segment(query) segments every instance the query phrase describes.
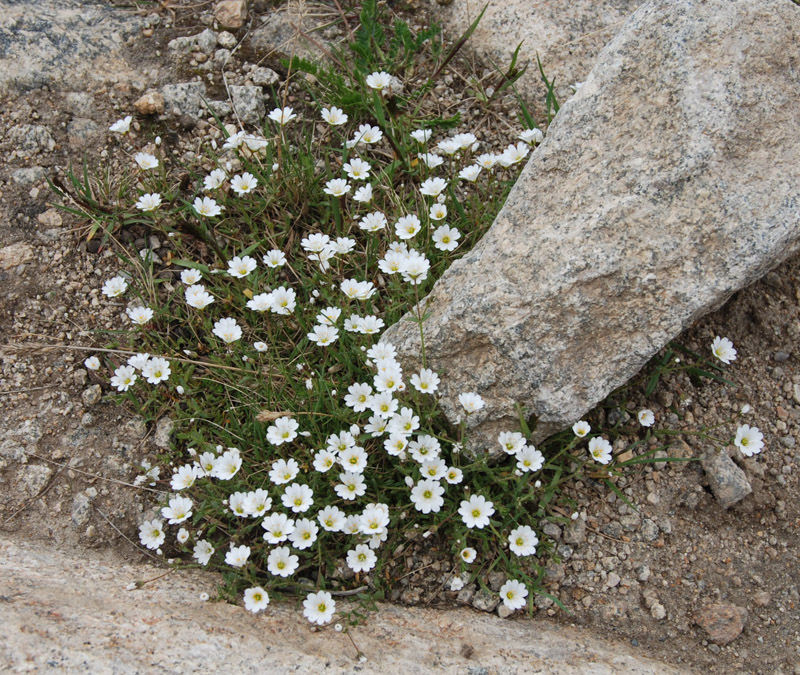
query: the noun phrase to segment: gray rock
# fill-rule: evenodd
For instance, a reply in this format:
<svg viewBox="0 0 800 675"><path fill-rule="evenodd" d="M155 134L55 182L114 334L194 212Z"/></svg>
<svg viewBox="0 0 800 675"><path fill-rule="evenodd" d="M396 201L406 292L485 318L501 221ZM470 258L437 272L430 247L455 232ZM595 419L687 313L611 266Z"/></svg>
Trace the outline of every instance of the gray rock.
<svg viewBox="0 0 800 675"><path fill-rule="evenodd" d="M69 122L67 129L69 143L71 147L78 149L82 148L89 144L97 135L100 129L97 123L90 119L81 117L76 117Z"/></svg>
<svg viewBox="0 0 800 675"><path fill-rule="evenodd" d="M472 600L472 606L482 611L489 612L493 612L500 602L500 597L498 593L487 589L479 589Z"/></svg>
<svg viewBox="0 0 800 675"><path fill-rule="evenodd" d="M659 533L659 529L655 522L648 518L644 518L642 522L641 531L643 541L655 541L658 537Z"/></svg>
<svg viewBox="0 0 800 675"><path fill-rule="evenodd" d="M236 46L237 42L237 38L231 33L227 31L220 31L217 37L217 42L220 47L227 49L232 49Z"/></svg>
<svg viewBox="0 0 800 675"><path fill-rule="evenodd" d="M657 620L661 620L667 617L667 613L663 605L658 602L654 602L650 608L650 613L653 618Z"/></svg>
<svg viewBox="0 0 800 675"><path fill-rule="evenodd" d="M96 110L96 107L93 98L90 94L83 92L68 92L65 97L65 103L68 110L75 115L81 117L90 118Z"/></svg>
<svg viewBox="0 0 800 675"><path fill-rule="evenodd" d="M561 537L561 528L557 524L547 521L543 521L542 526L541 524L542 532L546 535L554 540L559 540Z"/></svg>
<svg viewBox="0 0 800 675"><path fill-rule="evenodd" d="M570 85L586 78L600 51L615 35L626 18L641 4L643 0L573 0L569 2L552 2L548 0L508 0L490 4L467 47L490 59L501 67L509 63L512 54L521 42L520 64L529 63L529 69L517 85L523 96L541 101L543 91L536 62L537 52L542 62L547 76L555 82L559 101L567 98L573 90ZM483 4L458 1L426 0L426 4L452 37L463 34L481 11Z"/></svg>
<svg viewBox="0 0 800 675"><path fill-rule="evenodd" d="M726 509L742 500L752 492L752 488L743 470L736 465L725 452L712 451L702 456L701 463L706 475L710 488L722 507Z"/></svg>
<svg viewBox="0 0 800 675"><path fill-rule="evenodd" d="M461 392L476 391L488 404L468 419L472 448L493 449L499 431L518 428L517 404L528 410L535 424L534 443L568 426L633 375L672 337L800 248L797 214L800 202L800 129L794 107L798 88L785 44L792 43L798 7L782 0L680 0L652 0L641 7L603 51L585 85L564 106L520 177L491 229L472 251L451 266L424 301L429 317L424 325L428 366L443 373L441 407L453 424L464 418L457 399ZM420 340L417 325L401 320L385 333L410 372L419 368ZM743 35L748 36L748 59L732 45ZM761 142L753 144L750 130L758 128Z"/></svg>
<svg viewBox="0 0 800 675"><path fill-rule="evenodd" d="M262 86L271 86L277 83L281 77L273 70L269 68L259 66L253 68L248 75L255 85Z"/></svg>
<svg viewBox="0 0 800 675"><path fill-rule="evenodd" d="M170 448L170 438L174 428L174 421L168 417L163 417L157 421L154 437L154 442L157 447L165 450Z"/></svg>
<svg viewBox="0 0 800 675"><path fill-rule="evenodd" d="M578 518L565 527L563 534L563 539L566 544L575 545L580 545L586 540L586 523L582 518Z"/></svg>
<svg viewBox="0 0 800 675"><path fill-rule="evenodd" d="M75 530L82 530L87 524L91 515L91 504L92 500L89 496L82 492L77 494L73 499L71 514L72 525Z"/></svg>
<svg viewBox="0 0 800 675"><path fill-rule="evenodd" d="M102 392L102 387L98 384L94 384L85 389L82 393L82 401L85 406L92 406L97 404L101 400Z"/></svg>
<svg viewBox="0 0 800 675"><path fill-rule="evenodd" d="M40 166L30 166L16 169L12 172L11 177L14 183L18 185L29 185L44 180L46 173L44 168Z"/></svg>
<svg viewBox="0 0 800 675"><path fill-rule="evenodd" d="M221 118L229 117L234 111L229 101L209 101L208 104L209 113L212 113Z"/></svg>
<svg viewBox="0 0 800 675"><path fill-rule="evenodd" d="M261 58L268 55L296 56L308 59L319 59L325 56L318 46L303 36L311 34L315 27L315 19L302 12L299 2L288 2L286 6L275 10L267 16L265 22L252 32L250 42L252 50Z"/></svg>
<svg viewBox="0 0 800 675"><path fill-rule="evenodd" d="M207 55L211 54L217 46L218 34L208 28L200 33L195 35L175 38L168 43L168 49L177 54L188 54L192 52L199 51Z"/></svg>
<svg viewBox="0 0 800 675"><path fill-rule="evenodd" d="M51 152L55 149L56 144L55 140L46 127L39 125L31 125L25 124L12 127L8 132L7 139L14 149L14 155L21 157L28 157L28 156Z"/></svg>
<svg viewBox="0 0 800 675"><path fill-rule="evenodd" d="M27 465L24 469L18 485L18 489L21 495L29 499L37 496L47 484L54 471L50 467L43 465Z"/></svg>
<svg viewBox="0 0 800 675"><path fill-rule="evenodd" d="M161 91L164 101L164 106L165 112L177 117L185 115L195 119L199 117L203 106L202 101L206 94L206 88L204 82L185 82L187 83L169 84L164 86Z"/></svg>
<svg viewBox="0 0 800 675"><path fill-rule="evenodd" d="M259 124L263 119L265 115L265 108L264 93L261 87L253 86L231 86L230 91L234 110L242 122L249 124Z"/></svg>
<svg viewBox="0 0 800 675"><path fill-rule="evenodd" d="M22 2L18 0L0 0L0 94L4 95L12 91L24 91L47 85L86 90L95 82L117 81L131 75L133 71L120 59L120 50L126 40L139 32L145 21L132 10L116 7L111 3L80 0L51 0L32 2Z"/></svg>

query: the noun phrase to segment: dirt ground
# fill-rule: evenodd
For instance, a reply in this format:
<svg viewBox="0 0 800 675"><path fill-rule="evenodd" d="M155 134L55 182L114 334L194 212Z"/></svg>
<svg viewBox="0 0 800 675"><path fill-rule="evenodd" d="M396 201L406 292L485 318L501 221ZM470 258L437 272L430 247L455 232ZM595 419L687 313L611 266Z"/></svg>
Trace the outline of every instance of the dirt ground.
<svg viewBox="0 0 800 675"><path fill-rule="evenodd" d="M740 422L758 426L766 437L764 453L749 461L733 456L752 486L752 494L725 511L714 498L700 462L649 466L618 483L636 510L601 486L581 482L572 491L579 517L569 528L550 525L547 534L557 540L561 562L548 570L549 589L570 609L567 614L540 597L538 615L558 624L575 624L626 641L641 653L691 671L722 673L800 673L800 633L798 580L800 508L792 497L800 487L800 258L795 256L679 336L678 343L705 355L715 334L730 337L740 354L727 373L734 386L694 382L684 375L669 376L649 400L635 387L616 403L652 408L660 425L682 430L715 429L714 435L730 438ZM87 91L63 91L54 85L8 96L0 113L0 151L6 159L0 170L0 398L5 417L0 445L0 528L16 538L49 542L61 549L105 548L130 561L146 554L135 542L137 525L152 502L153 491L131 485L142 460L152 459L166 447L166 438L105 398L109 384L81 366L96 333L120 328L119 310L102 301L99 287L119 270L113 252L86 241L84 222L54 210L45 178L62 175L69 163L113 154L119 141L108 138L107 125L129 112L142 90L124 79ZM170 27L169 12L162 11L164 21L126 46L126 58L155 82L184 81L186 64L166 54L168 38L198 33L206 25L179 13ZM744 630L727 645L719 645L696 623L697 612L714 603L742 609ZM207 130L209 122L165 121L164 138L176 151L185 149ZM428 596L424 579L398 590L397 602L457 603L455 597ZM681 451L696 458L712 447L707 439L689 434ZM614 414L611 409L594 411L593 416Z"/></svg>

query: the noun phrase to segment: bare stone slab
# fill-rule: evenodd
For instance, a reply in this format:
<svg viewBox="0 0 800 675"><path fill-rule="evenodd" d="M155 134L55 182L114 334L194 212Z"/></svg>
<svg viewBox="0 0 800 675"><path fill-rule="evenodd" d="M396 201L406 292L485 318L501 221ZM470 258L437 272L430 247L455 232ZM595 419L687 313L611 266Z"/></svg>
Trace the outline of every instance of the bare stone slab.
<svg viewBox="0 0 800 675"><path fill-rule="evenodd" d="M122 9L101 0L0 0L0 95L15 90L27 90L46 85L87 87L87 81L114 81L138 76L119 56L118 52L128 38L138 33L145 20L130 9Z"/></svg>
<svg viewBox="0 0 800 675"><path fill-rule="evenodd" d="M639 9L602 53L583 88L562 107L546 138L533 155L492 227L476 248L448 269L425 301L429 317L424 324L428 364L442 373L442 408L454 424L462 417L457 398L464 391L478 392L488 403L469 419L474 446L492 448L499 431L518 428L517 401L536 420L535 442L569 425L633 375L670 339L800 248L800 122L796 103L800 90L795 61L800 7L783 0L650 0ZM419 366L420 340L417 325L401 320L383 338L396 344L409 373Z"/></svg>
<svg viewBox="0 0 800 675"><path fill-rule="evenodd" d="M550 0L508 0L491 2L467 46L500 68L507 66L515 49L522 43L519 55L519 64L529 63L529 70L519 82L520 91L529 98L540 99L543 91L536 60L537 53L549 79L555 80L555 90L560 101L572 93L571 85L586 78L602 48L611 40L629 16L642 4L642 0L572 0L568 2L554 2ZM438 0L426 0L437 21L441 22L452 40L464 33L480 13L485 3L468 0L455 0L443 8Z"/></svg>
<svg viewBox="0 0 800 675"><path fill-rule="evenodd" d="M3 597L3 638L0 642L0 661L9 672L44 672L58 668L63 672L124 673L166 672L297 673L436 673L460 675L469 671L520 673L674 675L682 671L633 653L623 642L603 641L570 627L529 620L510 621L464 609L448 611L382 605L364 624L349 630L364 658L362 662L347 635L330 626L315 631L303 616L300 604L271 602L264 614L254 615L239 606L199 599L202 592L213 594L220 581L214 574L182 571L164 575L164 569L143 563L133 564L96 551L77 552L72 556L49 545L15 541L4 534L0 536L0 593ZM460 653L465 642L473 647L469 659ZM337 598L337 607L345 607L346 600ZM135 591L137 581L149 582ZM345 620L339 613L333 621Z"/></svg>

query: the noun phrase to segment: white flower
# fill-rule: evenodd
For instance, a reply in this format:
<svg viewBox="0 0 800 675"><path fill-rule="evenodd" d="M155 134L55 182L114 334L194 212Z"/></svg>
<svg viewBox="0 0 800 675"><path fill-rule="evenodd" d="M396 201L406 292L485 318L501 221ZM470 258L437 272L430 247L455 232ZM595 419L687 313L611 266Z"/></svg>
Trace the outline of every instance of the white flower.
<svg viewBox="0 0 800 675"><path fill-rule="evenodd" d="M381 140L383 136L383 133L379 127L366 124L361 124L354 136L353 140L348 142L348 147L352 147L361 142L369 144L375 143Z"/></svg>
<svg viewBox="0 0 800 675"><path fill-rule="evenodd" d="M299 463L293 458L289 459L279 459L274 462L269 473L270 480L276 485L290 482L299 474Z"/></svg>
<svg viewBox="0 0 800 675"><path fill-rule="evenodd" d="M242 458L237 448L230 448L220 456L216 458L211 474L211 476L223 480L229 480L238 472L242 465Z"/></svg>
<svg viewBox="0 0 800 675"><path fill-rule="evenodd" d="M445 160L440 155L433 153L418 153L418 158L425 164L427 168L434 169L443 164Z"/></svg>
<svg viewBox="0 0 800 675"><path fill-rule="evenodd" d="M116 276L106 281L102 288L102 293L108 297L119 297L127 290L128 284L125 278L121 276Z"/></svg>
<svg viewBox="0 0 800 675"><path fill-rule="evenodd" d="M345 522L345 514L337 506L328 506L320 510L317 517L318 521L324 530L334 532L341 531Z"/></svg>
<svg viewBox="0 0 800 675"><path fill-rule="evenodd" d="M198 284L202 279L202 273L198 269L192 268L188 268L181 271L181 282L188 286L192 286Z"/></svg>
<svg viewBox="0 0 800 675"><path fill-rule="evenodd" d="M437 143L437 148L443 152L448 155L452 155L459 151L461 147L460 143L452 139L446 139Z"/></svg>
<svg viewBox="0 0 800 675"><path fill-rule="evenodd" d="M330 593L324 591L320 591L316 593L310 593L304 601L304 616L313 624L323 625L331 620L335 611L335 602Z"/></svg>
<svg viewBox="0 0 800 675"><path fill-rule="evenodd" d="M267 344L262 341L258 341L253 344L254 349L259 352L262 353L267 352L269 348Z"/></svg>
<svg viewBox="0 0 800 675"><path fill-rule="evenodd" d="M284 416L275 420L274 424L267 429L267 441L272 444L278 446L283 444L292 442L297 436L297 432L299 425L295 420L288 416ZM290 459L290 462L295 461Z"/></svg>
<svg viewBox="0 0 800 675"><path fill-rule="evenodd" d="M420 418L416 416L411 408L403 407L399 413L394 415L390 421L388 429L391 434L398 434L407 436L420 428Z"/></svg>
<svg viewBox="0 0 800 675"><path fill-rule="evenodd" d="M267 607L269 603L269 598L267 593L262 587L258 586L257 587L247 588L244 594L244 604L246 609L253 613L258 613Z"/></svg>
<svg viewBox="0 0 800 675"><path fill-rule="evenodd" d="M274 299L274 295L271 293L261 293L256 295L251 299L247 301L246 306L249 309L259 312L264 312L272 309Z"/></svg>
<svg viewBox="0 0 800 675"><path fill-rule="evenodd" d="M281 498L283 505L294 513L301 513L307 511L313 503L313 491L309 486L297 483L291 483L285 490Z"/></svg>
<svg viewBox="0 0 800 675"><path fill-rule="evenodd" d="M184 528L180 528L176 536L176 540L181 544L185 544L190 538L190 534L188 530Z"/></svg>
<svg viewBox="0 0 800 675"><path fill-rule="evenodd" d="M501 165L508 167L525 159L528 155L530 151L530 147L525 142L521 141L515 145L509 145L501 155L499 161Z"/></svg>
<svg viewBox="0 0 800 675"><path fill-rule="evenodd" d="M445 475L445 480L450 484L458 484L462 482L463 478L463 473L460 468L454 467L449 467Z"/></svg>
<svg viewBox="0 0 800 675"><path fill-rule="evenodd" d="M460 149L468 149L477 150L477 139L475 135L471 133L459 133L451 138L452 142L457 143Z"/></svg>
<svg viewBox="0 0 800 675"><path fill-rule="evenodd" d="M271 312L281 315L287 315L292 313L296 307L296 295L293 289L282 286L276 289L271 293L272 299Z"/></svg>
<svg viewBox="0 0 800 675"><path fill-rule="evenodd" d="M386 532L390 521L388 505L380 503L376 504L373 503L366 506L359 519L359 531L363 534L371 536Z"/></svg>
<svg viewBox="0 0 800 675"><path fill-rule="evenodd" d="M348 501L353 500L366 493L366 485L363 477L361 474L348 471L339 474L339 479L341 483L334 486L334 490L339 497Z"/></svg>
<svg viewBox="0 0 800 675"><path fill-rule="evenodd" d="M366 383L354 383L348 387L348 393L344 398L345 404L356 412L363 412L369 407L370 397L372 394L372 387Z"/></svg>
<svg viewBox="0 0 800 675"><path fill-rule="evenodd" d="M734 443L744 456L750 457L761 452L764 446L763 439L763 435L757 427L752 427L749 425L741 425L737 430Z"/></svg>
<svg viewBox="0 0 800 675"><path fill-rule="evenodd" d="M472 495L469 500L462 500L458 512L461 516L464 523L468 528L475 528L482 529L489 524L491 515L494 515L495 510L492 502L487 500L482 495Z"/></svg>
<svg viewBox="0 0 800 675"><path fill-rule="evenodd" d="M246 255L242 257L237 256L228 262L228 275L237 278L244 278L257 267L257 262L251 257Z"/></svg>
<svg viewBox="0 0 800 675"><path fill-rule="evenodd" d="M287 263L287 259L284 253L277 249L272 249L265 254L262 259L263 263L270 268L278 268L283 266Z"/></svg>
<svg viewBox="0 0 800 675"><path fill-rule="evenodd" d="M99 370L101 365L100 361L97 356L89 356L84 362L84 366L89 370L95 371Z"/></svg>
<svg viewBox="0 0 800 675"><path fill-rule="evenodd" d="M480 410L485 406L483 399L476 393L467 392L460 394L458 398L459 402L467 413L467 414L471 414Z"/></svg>
<svg viewBox="0 0 800 675"><path fill-rule="evenodd" d="M137 209L146 212L152 211L158 208L162 202L161 197L159 193L146 193L139 198L135 205Z"/></svg>
<svg viewBox="0 0 800 675"><path fill-rule="evenodd" d="M171 374L171 368L168 360L160 357L153 357L146 362L142 369L142 376L146 379L148 383L155 385L168 379Z"/></svg>
<svg viewBox="0 0 800 675"><path fill-rule="evenodd" d="M490 153L486 153L480 155L475 158L475 162L483 168L489 170L493 169L495 165L499 159L497 155Z"/></svg>
<svg viewBox="0 0 800 675"><path fill-rule="evenodd" d="M312 332L307 333L307 338L319 346L327 346L334 343L338 338L338 329L332 325L314 325Z"/></svg>
<svg viewBox="0 0 800 675"><path fill-rule="evenodd" d="M371 184L366 184L366 185L359 187L354 194L353 197L354 200L360 203L367 203L371 201L373 196L373 192Z"/></svg>
<svg viewBox="0 0 800 675"><path fill-rule="evenodd" d="M257 179L253 175L248 172L244 172L243 174L234 176L234 177L231 181L231 188L239 197L252 192L257 187L258 183Z"/></svg>
<svg viewBox="0 0 800 675"><path fill-rule="evenodd" d="M344 125L348 120L348 116L339 108L332 105L330 109L324 107L321 111L321 115L324 121L333 126Z"/></svg>
<svg viewBox="0 0 800 675"><path fill-rule="evenodd" d="M410 380L413 387L422 393L431 394L435 393L440 382L440 378L433 370L424 368L417 373L411 375Z"/></svg>
<svg viewBox="0 0 800 675"><path fill-rule="evenodd" d="M319 530L318 526L311 520L303 518L296 521L294 529L290 535L289 539L294 547L299 550L303 550L311 547L315 542L317 538Z"/></svg>
<svg viewBox="0 0 800 675"><path fill-rule="evenodd" d="M637 417L641 425L645 427L649 427L653 425L655 421L654 414L652 410L648 409L642 409L637 413Z"/></svg>
<svg viewBox="0 0 800 675"><path fill-rule="evenodd" d="M150 521L144 521L139 528L139 536L141 543L149 549L154 550L158 549L163 543L165 539L165 534L163 530L163 523L159 520L154 520Z"/></svg>
<svg viewBox="0 0 800 675"><path fill-rule="evenodd" d="M246 564L251 551L250 547L244 545L236 547L232 546L226 554L225 559L225 563L233 567L240 568Z"/></svg>
<svg viewBox="0 0 800 675"><path fill-rule="evenodd" d="M573 432L577 437L582 438L586 436L591 430L591 427L588 422L581 420L574 424L572 428Z"/></svg>
<svg viewBox="0 0 800 675"><path fill-rule="evenodd" d="M517 555L522 557L536 554L536 547L539 542L534 530L527 525L523 525L514 529L509 533L508 542L510 550Z"/></svg>
<svg viewBox="0 0 800 675"><path fill-rule="evenodd" d="M288 547L281 546L273 549L269 554L267 561L267 568L270 573L276 576L284 577L289 577L295 572L299 565L299 557L292 554Z"/></svg>
<svg viewBox="0 0 800 675"><path fill-rule="evenodd" d="M343 196L349 192L351 188L350 184L344 179L333 179L326 182L325 187L323 190L324 193L332 196L339 197Z"/></svg>
<svg viewBox="0 0 800 675"><path fill-rule="evenodd" d="M129 131L132 120L132 116L129 115L125 117L116 121L109 127L109 131L123 135Z"/></svg>
<svg viewBox="0 0 800 675"><path fill-rule="evenodd" d="M214 302L214 298L211 294L207 292L204 286L200 284L196 284L188 287L185 291L185 299L187 304L198 309L202 309Z"/></svg>
<svg viewBox="0 0 800 675"><path fill-rule="evenodd" d="M447 215L447 207L443 204L437 202L437 203L432 204L429 210L429 216L431 220L438 221L443 220Z"/></svg>
<svg viewBox="0 0 800 675"><path fill-rule="evenodd" d="M254 491L247 493L244 505L245 510L248 515L254 517L259 517L264 515L272 506L272 501L267 491L263 488L259 488Z"/></svg>
<svg viewBox="0 0 800 675"><path fill-rule="evenodd" d="M469 564L473 562L477 558L477 553L475 549L470 547L466 547L460 551L460 558L465 562Z"/></svg>
<svg viewBox="0 0 800 675"><path fill-rule="evenodd" d="M544 457L541 452L531 445L524 445L516 454L517 461L516 465L519 470L523 472L535 472L540 470L544 463Z"/></svg>
<svg viewBox="0 0 800 675"><path fill-rule="evenodd" d="M393 396L391 391L381 391L371 397L368 401L368 407L380 418L387 420L391 417L399 407L399 403Z"/></svg>
<svg viewBox="0 0 800 675"><path fill-rule="evenodd" d="M516 610L522 608L526 603L526 599L528 595L528 591L524 584L516 580L508 580L500 589L500 596L505 606L512 610Z"/></svg>
<svg viewBox="0 0 800 675"><path fill-rule="evenodd" d="M204 191L210 191L221 186L227 177L225 171L221 169L215 169L208 174L204 179Z"/></svg>
<svg viewBox="0 0 800 675"><path fill-rule="evenodd" d="M359 228L365 231L372 233L376 232L385 228L388 223L385 215L380 212L371 212L371 213L364 215L359 222Z"/></svg>
<svg viewBox="0 0 800 675"><path fill-rule="evenodd" d="M412 138L416 141L421 144L427 143L430 139L432 135L433 131L430 129L418 129L410 133Z"/></svg>
<svg viewBox="0 0 800 675"><path fill-rule="evenodd" d="M293 532L295 528L295 522L282 513L273 513L263 519L261 526L265 531L263 539L270 544L276 544L285 541Z"/></svg>
<svg viewBox="0 0 800 675"><path fill-rule="evenodd" d="M478 164L474 164L464 168L459 172L459 178L466 181L471 182L476 181L483 167Z"/></svg>
<svg viewBox="0 0 800 675"><path fill-rule="evenodd" d="M211 557L215 551L214 547L206 540L199 540L195 545L193 551L193 557L202 565L207 565Z"/></svg>
<svg viewBox="0 0 800 675"><path fill-rule="evenodd" d="M363 473L366 468L368 460L368 456L364 448L359 446L353 446L346 449L339 454L338 461L345 470L357 473Z"/></svg>
<svg viewBox="0 0 800 675"><path fill-rule="evenodd" d="M439 250L446 251L452 251L456 249L458 245L458 241L461 236L460 231L445 224L436 229L433 234L433 239L435 247Z"/></svg>
<svg viewBox="0 0 800 675"><path fill-rule="evenodd" d="M158 167L159 163L158 159L152 154L141 152L139 152L134 155L134 159L141 170L149 170Z"/></svg>
<svg viewBox="0 0 800 675"><path fill-rule="evenodd" d="M347 552L346 559L347 564L354 573L367 572L374 568L377 561L377 555L366 544L359 544L353 549Z"/></svg>
<svg viewBox="0 0 800 675"><path fill-rule="evenodd" d="M441 446L439 442L435 437L425 434L418 436L408 444L408 449L413 459L422 464L438 457L441 450Z"/></svg>
<svg viewBox="0 0 800 675"><path fill-rule="evenodd" d="M517 137L527 143L532 144L537 144L542 142L544 138L543 132L537 128L531 128L522 131Z"/></svg>
<svg viewBox="0 0 800 675"><path fill-rule="evenodd" d="M161 509L161 516L168 519L169 524L178 524L187 520L191 517L193 504L190 498L177 496L170 499L168 506Z"/></svg>
<svg viewBox="0 0 800 675"><path fill-rule="evenodd" d="M318 450L314 457L313 464L314 469L320 473L324 473L330 470L337 462L337 454L327 449Z"/></svg>
<svg viewBox="0 0 800 675"><path fill-rule="evenodd" d="M284 126L297 117L294 113L292 107L284 107L282 108L276 108L268 114L269 118L281 126Z"/></svg>
<svg viewBox="0 0 800 675"><path fill-rule="evenodd" d="M414 214L410 214L399 218L394 227L397 237L404 240L412 238L421 230L421 223L418 217Z"/></svg>
<svg viewBox="0 0 800 675"><path fill-rule="evenodd" d="M121 392L127 391L134 384L138 377L135 369L131 366L121 366L116 368L110 382L111 385Z"/></svg>
<svg viewBox="0 0 800 675"><path fill-rule="evenodd" d="M500 433L497 440L500 445L502 450L507 454L511 455L515 454L523 448L525 444L525 437L519 432L514 432L506 431Z"/></svg>
<svg viewBox="0 0 800 675"><path fill-rule="evenodd" d="M316 320L321 324L333 326L337 323L341 315L342 310L338 307L328 306L316 316Z"/></svg>
<svg viewBox="0 0 800 675"><path fill-rule="evenodd" d="M392 85L392 76L388 73L382 71L380 72L374 72L366 77L366 84L371 88L380 91Z"/></svg>
<svg viewBox="0 0 800 675"><path fill-rule="evenodd" d="M465 586L464 581L459 577L453 577L450 582L450 591L454 592L459 591Z"/></svg>
<svg viewBox="0 0 800 675"><path fill-rule="evenodd" d="M411 492L411 501L414 505L415 509L425 514L439 512L444 503L443 495L445 490L440 484L438 480L420 480L414 487Z"/></svg>
<svg viewBox="0 0 800 675"><path fill-rule="evenodd" d="M724 363L728 364L737 358L737 352L732 343L728 338L724 337L716 336L712 343L712 352L714 356Z"/></svg>
<svg viewBox="0 0 800 675"><path fill-rule="evenodd" d="M196 213L199 215L207 217L214 217L220 215L222 208L213 198L207 197L199 198L201 197L196 197L193 203L193 207Z"/></svg>
<svg viewBox="0 0 800 675"><path fill-rule="evenodd" d="M434 197L438 197L447 187L447 181L441 178L435 177L426 179L421 185L420 190L421 194Z"/></svg>
<svg viewBox="0 0 800 675"><path fill-rule="evenodd" d="M599 463L604 465L610 463L612 456L612 447L608 440L600 437L596 437L589 440L588 450L593 459Z"/></svg>
<svg viewBox="0 0 800 675"><path fill-rule="evenodd" d="M242 329L238 325L235 319L230 317L226 317L215 322L212 333L225 342L230 344L238 340L242 337Z"/></svg>
<svg viewBox="0 0 800 675"><path fill-rule="evenodd" d="M367 162L359 158L354 158L343 165L343 169L352 180L366 180L369 176L371 165Z"/></svg>

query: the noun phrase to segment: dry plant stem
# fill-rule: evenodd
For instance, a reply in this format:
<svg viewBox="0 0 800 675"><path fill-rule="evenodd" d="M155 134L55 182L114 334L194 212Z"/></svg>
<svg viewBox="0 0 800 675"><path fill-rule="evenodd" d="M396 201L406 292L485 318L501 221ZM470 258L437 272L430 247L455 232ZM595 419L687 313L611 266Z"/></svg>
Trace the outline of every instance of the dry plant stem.
<svg viewBox="0 0 800 675"><path fill-rule="evenodd" d="M164 491L144 486L139 486L112 478L106 477L81 470L74 467L70 467L67 463L58 462L54 460L32 453L27 453L27 454L40 460L45 461L60 467L65 468L80 474L93 478L115 483L121 485L139 490L153 492L159 494Z"/></svg>

